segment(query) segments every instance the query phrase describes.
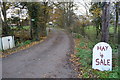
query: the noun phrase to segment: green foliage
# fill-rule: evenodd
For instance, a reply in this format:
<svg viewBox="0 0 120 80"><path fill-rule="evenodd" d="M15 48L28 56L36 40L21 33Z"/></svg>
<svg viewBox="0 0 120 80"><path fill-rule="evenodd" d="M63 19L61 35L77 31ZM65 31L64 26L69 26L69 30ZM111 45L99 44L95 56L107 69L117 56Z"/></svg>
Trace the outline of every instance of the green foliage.
<svg viewBox="0 0 120 80"><path fill-rule="evenodd" d="M92 41L94 41L96 43L100 41L101 37L101 33L100 32L98 36L97 37L99 38L96 38L96 33L97 35L96 31L96 27L94 26L86 26L85 29L86 36ZM109 38L109 43L113 43L114 39L113 34L114 36L114 26L112 24L109 28L110 35ZM115 44L112 45L116 45L118 42L117 43L118 37L116 35L116 40Z"/></svg>
<svg viewBox="0 0 120 80"><path fill-rule="evenodd" d="M93 43L89 42L88 45L88 47L92 50L95 44L96 43Z"/></svg>
<svg viewBox="0 0 120 80"><path fill-rule="evenodd" d="M78 39L82 37L81 35L75 35L75 38L79 38Z"/></svg>
<svg viewBox="0 0 120 80"><path fill-rule="evenodd" d="M31 31L30 29L31 38L34 40L38 40L36 41L40 40L40 37L42 37L46 36L46 24L49 18L48 16L50 15L48 14L49 12L48 2L41 2L43 3L37 2L28 2L30 3L26 2L25 3L21 3L22 5L26 5L26 6L28 9L28 13L31 19L31 29L30 27Z"/></svg>
<svg viewBox="0 0 120 80"><path fill-rule="evenodd" d="M89 75L86 71L83 76L83 77L88 78L89 78Z"/></svg>
<svg viewBox="0 0 120 80"><path fill-rule="evenodd" d="M30 44L31 42L32 41L28 40L23 43L25 44Z"/></svg>
<svg viewBox="0 0 120 80"><path fill-rule="evenodd" d="M114 32L114 25L112 25L111 27L110 25L109 32L109 33L113 34Z"/></svg>
<svg viewBox="0 0 120 80"><path fill-rule="evenodd" d="M33 41L31 40L27 40L27 41L19 43L17 43L17 45L18 47L26 45L31 43Z"/></svg>
<svg viewBox="0 0 120 80"><path fill-rule="evenodd" d="M87 38L88 36L91 41L96 41L96 36L97 32L96 31L96 27L94 26L87 26L86 28L85 26L85 31Z"/></svg>
<svg viewBox="0 0 120 80"><path fill-rule="evenodd" d="M113 53L117 53L118 51L118 44L116 44L110 43L112 50Z"/></svg>
<svg viewBox="0 0 120 80"><path fill-rule="evenodd" d="M116 73L110 73L109 76L109 78L118 78L118 74Z"/></svg>
<svg viewBox="0 0 120 80"><path fill-rule="evenodd" d="M80 48L76 48L76 50L79 52L75 55L78 57L80 57L81 60L79 61L83 64L80 65L84 66L88 66L91 65L91 56L92 58L91 53L92 53L91 50L88 50ZM85 42L81 42L79 45L80 47L84 47L85 46ZM87 62L86 63L86 61L87 61Z"/></svg>
<svg viewBox="0 0 120 80"><path fill-rule="evenodd" d="M30 26L23 26L23 29L28 30L30 29Z"/></svg>
<svg viewBox="0 0 120 80"><path fill-rule="evenodd" d="M86 43L82 42L80 43L80 47L82 47L86 45L84 44Z"/></svg>
<svg viewBox="0 0 120 80"><path fill-rule="evenodd" d="M24 30L29 30L30 28L30 26L22 26ZM14 30L18 30L18 26L12 26L11 29Z"/></svg>

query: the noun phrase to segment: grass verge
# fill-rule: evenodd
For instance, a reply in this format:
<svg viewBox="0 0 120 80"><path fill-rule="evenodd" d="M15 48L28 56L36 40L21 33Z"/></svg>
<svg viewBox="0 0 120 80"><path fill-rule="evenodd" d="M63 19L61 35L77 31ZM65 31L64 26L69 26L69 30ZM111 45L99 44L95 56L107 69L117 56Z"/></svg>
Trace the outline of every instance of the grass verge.
<svg viewBox="0 0 120 80"><path fill-rule="evenodd" d="M92 50L94 46L97 42L92 42L89 40L85 38L84 38L80 35L76 35L75 42L75 51L74 53L76 54L72 54L71 57L70 61L72 61L74 65L75 66L76 66L75 70L79 73L78 76L78 78L118 78L120 75L120 73L118 69L118 50L117 45L110 44L113 50L113 56L112 60L113 60L112 64L113 62L112 66L113 64L112 69L114 70L110 71L101 71L92 69Z"/></svg>

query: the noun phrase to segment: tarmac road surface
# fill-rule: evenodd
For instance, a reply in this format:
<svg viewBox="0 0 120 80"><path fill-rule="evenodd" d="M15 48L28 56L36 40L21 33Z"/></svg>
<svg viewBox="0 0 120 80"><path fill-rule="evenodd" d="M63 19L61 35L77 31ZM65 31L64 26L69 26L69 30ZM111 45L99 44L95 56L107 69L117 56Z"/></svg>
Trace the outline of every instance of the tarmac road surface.
<svg viewBox="0 0 120 80"><path fill-rule="evenodd" d="M70 68L70 64L68 60L69 58L70 57L66 55L69 53L72 53L72 51L74 48L74 43L71 36L63 30L57 29L52 29L52 31L48 38L46 40L39 44L33 46L28 49L24 50L18 52L8 56L8 57L2 59L2 77L5 78L71 78L75 77L75 73L71 67Z"/></svg>

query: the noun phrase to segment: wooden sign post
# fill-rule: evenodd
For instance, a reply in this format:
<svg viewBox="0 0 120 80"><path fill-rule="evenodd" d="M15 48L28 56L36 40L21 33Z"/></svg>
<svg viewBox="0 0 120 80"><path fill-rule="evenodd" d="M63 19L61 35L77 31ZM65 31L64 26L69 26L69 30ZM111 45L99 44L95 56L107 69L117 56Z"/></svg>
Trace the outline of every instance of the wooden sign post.
<svg viewBox="0 0 120 80"><path fill-rule="evenodd" d="M112 69L112 49L109 44L108 44L104 42L99 42L101 43L96 44L93 49L93 54L92 67L93 69L97 69L101 71L111 71Z"/></svg>

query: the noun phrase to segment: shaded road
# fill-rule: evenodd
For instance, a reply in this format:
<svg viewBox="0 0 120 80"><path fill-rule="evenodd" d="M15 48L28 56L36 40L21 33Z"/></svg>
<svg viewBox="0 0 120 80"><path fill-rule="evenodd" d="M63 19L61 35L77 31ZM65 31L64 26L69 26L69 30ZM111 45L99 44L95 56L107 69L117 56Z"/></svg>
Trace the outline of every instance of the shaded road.
<svg viewBox="0 0 120 80"><path fill-rule="evenodd" d="M2 63L2 68L3 72L2 74L3 78L45 78L43 77L52 78L70 78L74 77L74 71L70 68L69 63L67 60L68 58L67 54L72 51L70 50L73 49L73 43L72 39L68 34L61 30L55 29L54 28L52 32L49 36L45 41L30 48L26 50L24 50L9 56L5 58L3 58Z"/></svg>

